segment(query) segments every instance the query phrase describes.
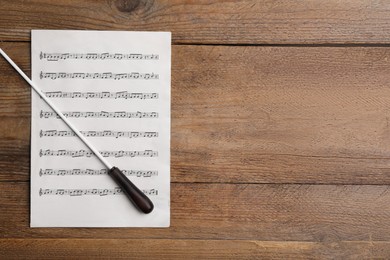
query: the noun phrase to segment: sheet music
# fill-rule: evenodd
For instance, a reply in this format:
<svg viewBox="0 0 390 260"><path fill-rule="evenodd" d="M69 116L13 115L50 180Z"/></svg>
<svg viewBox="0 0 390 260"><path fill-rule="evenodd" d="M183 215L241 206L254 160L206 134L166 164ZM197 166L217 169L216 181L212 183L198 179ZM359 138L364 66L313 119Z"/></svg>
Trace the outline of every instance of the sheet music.
<svg viewBox="0 0 390 260"><path fill-rule="evenodd" d="M168 227L170 222L170 79L171 57L171 34L163 32L64 31L49 30L32 30L32 80L60 109L67 118L89 139L109 162L121 169L126 176L151 199L155 207L153 212L149 214L140 213L131 203L107 173L107 169L97 158L36 93L32 92L31 159L31 227Z"/></svg>

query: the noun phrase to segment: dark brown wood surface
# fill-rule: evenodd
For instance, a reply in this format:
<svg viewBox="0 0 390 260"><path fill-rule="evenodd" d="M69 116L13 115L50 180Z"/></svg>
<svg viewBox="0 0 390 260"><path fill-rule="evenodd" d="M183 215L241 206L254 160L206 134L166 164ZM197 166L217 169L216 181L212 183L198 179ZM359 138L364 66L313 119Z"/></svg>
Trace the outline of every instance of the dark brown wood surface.
<svg viewBox="0 0 390 260"><path fill-rule="evenodd" d="M173 43L198 44L326 44L363 43L390 44L390 5L389 1L367 0L338 0L334 1L312 0L303 0L299 1L281 0L274 1L266 0L200 0L196 1L182 0L33 0L26 1L15 0L1 0L0 5L0 40L13 41L29 41L31 29L68 29L111 30L152 30L173 31Z"/></svg>
<svg viewBox="0 0 390 260"><path fill-rule="evenodd" d="M26 73L30 73L30 29L160 30L173 31L172 76L171 227L166 229L117 228L29 228L30 132L30 88L4 60L0 60L0 259L109 258L176 259L190 258L205 259L303 258L338 259L390 258L390 47L390 4L385 1L352 0L338 1L162 1L102 1L60 0L0 1L0 45Z"/></svg>

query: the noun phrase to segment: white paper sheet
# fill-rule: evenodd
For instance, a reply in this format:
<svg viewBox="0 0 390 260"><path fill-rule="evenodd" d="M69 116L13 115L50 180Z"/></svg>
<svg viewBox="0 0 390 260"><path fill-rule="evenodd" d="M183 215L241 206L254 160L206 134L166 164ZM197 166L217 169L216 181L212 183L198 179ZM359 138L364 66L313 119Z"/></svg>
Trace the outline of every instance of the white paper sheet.
<svg viewBox="0 0 390 260"><path fill-rule="evenodd" d="M107 174L104 166L61 120L52 111L36 93L32 92L31 163L31 227L168 227L170 222L170 79L171 57L171 34L166 32L69 31L45 30L33 30L32 35L32 79L89 140L100 150L110 163L123 170L130 180L148 195L155 207L153 212L149 214L140 213Z"/></svg>

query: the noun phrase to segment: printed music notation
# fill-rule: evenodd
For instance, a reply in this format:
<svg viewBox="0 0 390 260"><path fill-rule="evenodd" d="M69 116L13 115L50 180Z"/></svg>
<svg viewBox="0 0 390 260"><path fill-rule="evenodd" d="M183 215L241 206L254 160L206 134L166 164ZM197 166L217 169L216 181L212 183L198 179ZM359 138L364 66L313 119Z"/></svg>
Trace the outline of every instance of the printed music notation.
<svg viewBox="0 0 390 260"><path fill-rule="evenodd" d="M73 111L69 112L63 112L64 117L77 118L158 118L158 113L156 112L139 112L141 111L133 112L118 111L114 112L101 111L99 112L86 112ZM40 113L40 118L59 118L59 116L53 111L45 111L41 110Z"/></svg>
<svg viewBox="0 0 390 260"><path fill-rule="evenodd" d="M53 92L45 92L45 96L52 98L83 98L87 99L92 98L107 99L105 98L114 99L158 99L159 97L158 93L134 93L125 91L115 92L69 92L55 91Z"/></svg>
<svg viewBox="0 0 390 260"><path fill-rule="evenodd" d="M75 158L76 157L88 157L95 156L93 152L89 150L55 150L45 149L47 150L40 149L39 155L40 157L47 156L67 156ZM102 155L104 157L117 157L115 158L124 157L157 157L159 152L151 150L137 151L125 151L121 150L119 151L99 151Z"/></svg>
<svg viewBox="0 0 390 260"><path fill-rule="evenodd" d="M102 131L80 131L84 136L89 137L113 137L118 138L122 137L131 138L140 138L144 137L147 138L151 138L158 137L159 132L149 132L117 131L106 130ZM74 132L69 130L40 130L40 137L69 137L76 136Z"/></svg>
<svg viewBox="0 0 390 260"><path fill-rule="evenodd" d="M76 133L65 125L57 114L45 104L44 99L34 94L31 98L32 111L31 138L31 210L30 226L35 227L168 227L170 222L170 149L171 113L171 38L169 33L159 32L139 32L55 30L32 30L31 35L31 79L49 100L58 105L64 116L81 131L81 136L87 138L100 152L109 165L119 167L125 176L150 197L156 209L147 217L140 213L127 199L125 193L109 176L109 169L105 167L93 152L79 140Z"/></svg>
<svg viewBox="0 0 390 260"><path fill-rule="evenodd" d="M154 73L141 73L137 72L125 73L114 73L110 72L98 73L82 73L78 72L74 73L56 72L42 72L41 70L40 75L40 79L50 79L54 80L59 79L112 79L116 80L127 79L143 79L147 80L150 79L159 79L159 75Z"/></svg>
<svg viewBox="0 0 390 260"><path fill-rule="evenodd" d="M101 53L48 53L40 52L40 60L45 59L48 61L55 61L71 59L75 59L98 60L110 60L114 59L119 60L158 60L160 55L154 54L145 54L123 53L107 53L109 52Z"/></svg>
<svg viewBox="0 0 390 260"><path fill-rule="evenodd" d="M94 175L107 175L109 170L105 169L40 169L39 174L41 176L63 176ZM126 176L143 177L147 178L155 176L158 176L158 171L142 170L122 170L122 171Z"/></svg>
<svg viewBox="0 0 390 260"><path fill-rule="evenodd" d="M124 194L122 189L118 187L117 188L111 189L44 189L40 188L39 192L39 196L50 195L58 195L62 196L66 195L73 196L94 195L104 196L111 195L120 195ZM151 189L149 190L142 190L143 193L147 195L158 195L158 190L156 189Z"/></svg>

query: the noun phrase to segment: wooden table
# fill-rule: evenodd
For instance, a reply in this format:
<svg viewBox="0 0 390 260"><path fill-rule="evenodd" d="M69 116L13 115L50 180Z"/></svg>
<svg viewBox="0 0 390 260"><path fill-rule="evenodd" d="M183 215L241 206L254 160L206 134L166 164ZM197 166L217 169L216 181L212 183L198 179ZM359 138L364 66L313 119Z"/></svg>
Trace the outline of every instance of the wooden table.
<svg viewBox="0 0 390 260"><path fill-rule="evenodd" d="M182 0L128 1L35 0L27 1L1 0L0 5L0 45L23 70L30 73L30 29L63 29L172 31L172 150L171 227L166 229L114 228L29 228L30 89L4 60L0 59L0 259L24 258L37 259L60 257L67 259L82 258L141 258L145 259L226 258L242 259L269 258L390 258L390 3L386 1L367 0L235 1L186 1Z"/></svg>

